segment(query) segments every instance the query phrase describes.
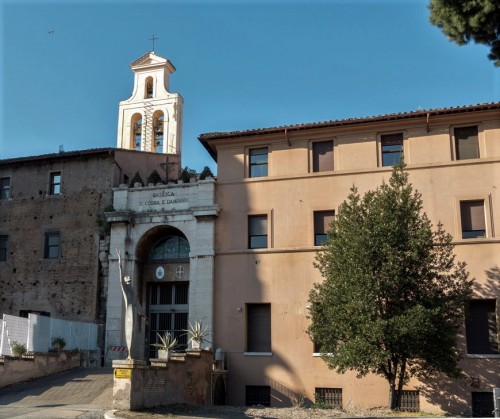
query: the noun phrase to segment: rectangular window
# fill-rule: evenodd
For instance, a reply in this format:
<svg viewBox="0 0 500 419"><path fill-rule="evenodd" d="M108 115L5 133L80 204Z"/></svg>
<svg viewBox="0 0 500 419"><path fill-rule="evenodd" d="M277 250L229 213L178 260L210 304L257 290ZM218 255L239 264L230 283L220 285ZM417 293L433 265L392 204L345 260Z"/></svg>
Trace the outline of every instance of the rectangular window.
<svg viewBox="0 0 500 419"><path fill-rule="evenodd" d="M493 392L484 392L480 391L471 393L472 409L472 417L494 417L494 408L495 410L494 401L494 396Z"/></svg>
<svg viewBox="0 0 500 419"><path fill-rule="evenodd" d="M467 317L466 328L467 354L499 354L498 336L496 312L496 300L471 300L469 304L468 319Z"/></svg>
<svg viewBox="0 0 500 419"><path fill-rule="evenodd" d="M324 142L314 142L312 146L313 162L313 172L329 171L333 170L333 141L326 141Z"/></svg>
<svg viewBox="0 0 500 419"><path fill-rule="evenodd" d="M11 195L10 190L10 180L9 176L4 178L0 178L0 199L9 199Z"/></svg>
<svg viewBox="0 0 500 419"><path fill-rule="evenodd" d="M268 238L267 215L253 215L248 217L248 248L251 249L268 248Z"/></svg>
<svg viewBox="0 0 500 419"><path fill-rule="evenodd" d="M270 386L257 386L247 385L245 391L246 389L246 406L259 406L271 407L271 391Z"/></svg>
<svg viewBox="0 0 500 419"><path fill-rule="evenodd" d="M8 236L4 235L0 235L0 261L6 261L7 255L7 242Z"/></svg>
<svg viewBox="0 0 500 419"><path fill-rule="evenodd" d="M44 259L55 259L59 258L60 248L60 236L59 232L45 233L44 254Z"/></svg>
<svg viewBox="0 0 500 419"><path fill-rule="evenodd" d="M393 166L401 161L403 154L403 133L396 134L382 135L381 138L382 164L382 166Z"/></svg>
<svg viewBox="0 0 500 419"><path fill-rule="evenodd" d="M465 239L486 237L485 217L484 206L484 200L472 200L470 201L461 201L460 204L461 226L462 230L462 238Z"/></svg>
<svg viewBox="0 0 500 419"><path fill-rule="evenodd" d="M329 406L341 409L342 407L342 388L315 388L315 403Z"/></svg>
<svg viewBox="0 0 500 419"><path fill-rule="evenodd" d="M402 390L400 405L400 411L412 412L416 412L420 411L419 396L419 390Z"/></svg>
<svg viewBox="0 0 500 419"><path fill-rule="evenodd" d="M52 195L57 195L61 193L61 172L54 172L50 174L50 190L49 194Z"/></svg>
<svg viewBox="0 0 500 419"><path fill-rule="evenodd" d="M331 223L334 219L335 214L333 210L326 211L314 211L314 246L320 246L324 243L327 238L327 232L329 229Z"/></svg>
<svg viewBox="0 0 500 419"><path fill-rule="evenodd" d="M249 175L251 178L258 177L263 177L268 176L268 148L250 149L249 156L249 163L250 167L249 171Z"/></svg>
<svg viewBox="0 0 500 419"><path fill-rule="evenodd" d="M478 135L478 126L471 126L469 127L460 127L454 129L455 143L456 156L456 160L463 160L470 159L479 158Z"/></svg>
<svg viewBox="0 0 500 419"><path fill-rule="evenodd" d="M247 352L271 352L271 304L247 304Z"/></svg>

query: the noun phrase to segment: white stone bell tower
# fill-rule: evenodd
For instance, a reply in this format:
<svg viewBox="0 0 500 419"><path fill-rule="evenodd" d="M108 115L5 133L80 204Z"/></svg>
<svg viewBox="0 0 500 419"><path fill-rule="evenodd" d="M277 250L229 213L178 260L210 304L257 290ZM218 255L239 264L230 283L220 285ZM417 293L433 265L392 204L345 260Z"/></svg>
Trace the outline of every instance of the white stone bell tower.
<svg viewBox="0 0 500 419"><path fill-rule="evenodd" d="M179 93L169 93L169 77L176 69L169 60L157 55L153 52L148 52L130 65L134 75L134 89L131 97L119 103L117 147L127 149L180 155L181 149L182 113L183 100Z"/></svg>

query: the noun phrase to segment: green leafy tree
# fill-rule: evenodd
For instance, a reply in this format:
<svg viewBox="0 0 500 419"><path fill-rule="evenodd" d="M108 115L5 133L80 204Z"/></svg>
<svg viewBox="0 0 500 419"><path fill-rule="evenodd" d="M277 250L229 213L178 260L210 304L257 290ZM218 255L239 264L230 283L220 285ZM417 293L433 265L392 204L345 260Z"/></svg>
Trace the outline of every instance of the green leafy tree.
<svg viewBox="0 0 500 419"><path fill-rule="evenodd" d="M485 45L490 48L490 53L487 57L494 62L495 66L500 66L500 2L496 0L431 0L429 5L430 13L430 22L442 30L445 35L452 41L459 45L465 45L471 41Z"/></svg>
<svg viewBox="0 0 500 419"><path fill-rule="evenodd" d="M139 184L143 185L143 181L141 176L139 172L137 171L134 175L131 181L130 182L130 186L134 186L137 183L141 183Z"/></svg>
<svg viewBox="0 0 500 419"><path fill-rule="evenodd" d="M182 170L179 176L179 180L181 180L185 183L189 183L191 178L196 176L196 171L192 169L191 169L187 166L185 166Z"/></svg>
<svg viewBox="0 0 500 419"><path fill-rule="evenodd" d="M211 170L208 166L205 166L201 173L200 174L200 180L203 180L207 178L208 177L212 177L214 176Z"/></svg>
<svg viewBox="0 0 500 419"><path fill-rule="evenodd" d="M153 184L155 185L162 182L161 178L157 170L153 170L148 177L147 182L149 184Z"/></svg>
<svg viewBox="0 0 500 419"><path fill-rule="evenodd" d="M339 213L332 225L326 241L317 256L315 264L325 280L315 284L309 295L311 324L308 330L311 338L320 348L323 359L330 368L342 373L353 369L361 377L371 373L383 376L389 383L391 409L399 408L402 387L413 376L422 378L440 372L455 378L461 376L457 363L461 356L455 338L464 323L465 306L471 295L471 283L463 262L455 262L451 236L444 231L440 223L435 230L422 209L421 195L413 190L402 163L394 167L390 181L361 197L354 186L345 202L340 206Z"/></svg>

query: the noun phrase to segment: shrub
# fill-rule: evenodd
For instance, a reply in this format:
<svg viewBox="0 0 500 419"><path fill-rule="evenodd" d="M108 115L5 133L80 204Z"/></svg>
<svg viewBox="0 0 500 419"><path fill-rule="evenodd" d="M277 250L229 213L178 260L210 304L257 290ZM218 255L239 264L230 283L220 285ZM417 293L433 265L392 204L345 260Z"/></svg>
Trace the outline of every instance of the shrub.
<svg viewBox="0 0 500 419"><path fill-rule="evenodd" d="M18 342L14 341L11 346L11 349L13 356L20 357L21 357L27 353L27 350L26 345Z"/></svg>

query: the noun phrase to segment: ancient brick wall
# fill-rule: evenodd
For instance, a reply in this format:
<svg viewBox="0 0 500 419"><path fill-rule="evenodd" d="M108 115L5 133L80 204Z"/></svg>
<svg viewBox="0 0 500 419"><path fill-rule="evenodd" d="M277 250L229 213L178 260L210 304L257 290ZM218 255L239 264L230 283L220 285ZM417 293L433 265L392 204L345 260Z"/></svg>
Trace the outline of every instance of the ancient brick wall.
<svg viewBox="0 0 500 419"><path fill-rule="evenodd" d="M105 207L111 204L113 171L112 159L108 156L101 156L37 161L0 168L0 177L9 176L11 180L11 199L0 201L0 234L8 236L6 261L0 263L0 276L2 284L2 295L0 299L0 312L17 315L24 311L44 312L58 318L83 321L96 321L98 317L98 299L103 290L99 290L99 251L100 235L98 220ZM59 257L51 259L44 257L45 236L46 232L60 232ZM49 195L50 172L61 172L61 194Z"/></svg>

